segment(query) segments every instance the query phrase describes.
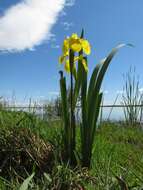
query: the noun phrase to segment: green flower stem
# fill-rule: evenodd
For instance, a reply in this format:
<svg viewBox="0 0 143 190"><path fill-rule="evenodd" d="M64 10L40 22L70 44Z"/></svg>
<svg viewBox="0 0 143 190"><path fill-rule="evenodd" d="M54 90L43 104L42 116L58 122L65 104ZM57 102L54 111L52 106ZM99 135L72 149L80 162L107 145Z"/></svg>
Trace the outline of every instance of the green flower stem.
<svg viewBox="0 0 143 190"><path fill-rule="evenodd" d="M75 163L75 140L76 136L75 131L75 118L73 104L73 84L74 86L73 81L73 71L74 57L74 53L71 49L70 51L69 57L70 65L70 84L71 88L70 93L70 130L71 134L70 139L71 146L70 150L71 150L70 154L71 164L74 165Z"/></svg>

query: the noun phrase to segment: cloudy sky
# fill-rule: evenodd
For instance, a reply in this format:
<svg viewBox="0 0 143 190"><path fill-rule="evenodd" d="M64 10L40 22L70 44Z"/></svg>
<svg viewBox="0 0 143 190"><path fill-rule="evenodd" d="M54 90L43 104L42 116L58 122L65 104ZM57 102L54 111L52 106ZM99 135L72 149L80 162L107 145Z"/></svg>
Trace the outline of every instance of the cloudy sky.
<svg viewBox="0 0 143 190"><path fill-rule="evenodd" d="M120 43L130 43L134 44L135 48L125 48L121 50L113 61L107 74L103 86L106 96L106 102L112 102L116 98L117 92L121 92L123 84L123 79L122 74L127 72L131 66L135 66L137 74L141 75L140 76L141 89L143 86L142 64L143 56L143 12L142 10L143 4L142 0L120 0L122 1L114 0L59 0L1 0L0 5L0 88L0 96L9 97L16 96L18 101L27 101L30 97L36 100L39 99L47 99L57 96L59 89L59 77L58 72L61 68L58 64L58 57L61 53L61 45L64 38L74 32L80 33L81 29L84 28L86 32L86 38L90 41L92 48L92 53L89 59L89 75L98 61L106 56L113 47Z"/></svg>

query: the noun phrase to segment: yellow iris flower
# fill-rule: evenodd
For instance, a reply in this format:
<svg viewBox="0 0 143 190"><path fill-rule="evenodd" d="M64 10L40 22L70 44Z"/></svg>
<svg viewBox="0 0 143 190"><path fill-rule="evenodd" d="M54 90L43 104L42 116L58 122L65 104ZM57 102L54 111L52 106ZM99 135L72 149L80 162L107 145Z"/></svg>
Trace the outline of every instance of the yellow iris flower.
<svg viewBox="0 0 143 190"><path fill-rule="evenodd" d="M74 53L77 53L81 51L82 49L83 51L86 55L89 55L91 51L91 49L90 45L88 41L79 37L77 34L73 33L71 36L71 37L66 38L63 43L63 49L62 47L63 53L63 55L59 57L59 62L62 63L60 64L65 63L65 70L68 72L70 72L69 55L70 48ZM74 60L74 68L76 68L75 63L75 62L79 60L79 59L82 60L82 63L86 71L88 71L88 69L87 64L85 60L82 56L80 57L75 57Z"/></svg>
<svg viewBox="0 0 143 190"><path fill-rule="evenodd" d="M78 35L74 33L75 34L72 34L70 38L66 38L63 43L63 55L67 55L69 51L69 49L71 49L75 52L79 52L79 51L83 50L84 53L88 55L89 55L91 50L90 45L88 41L79 37L78 36Z"/></svg>

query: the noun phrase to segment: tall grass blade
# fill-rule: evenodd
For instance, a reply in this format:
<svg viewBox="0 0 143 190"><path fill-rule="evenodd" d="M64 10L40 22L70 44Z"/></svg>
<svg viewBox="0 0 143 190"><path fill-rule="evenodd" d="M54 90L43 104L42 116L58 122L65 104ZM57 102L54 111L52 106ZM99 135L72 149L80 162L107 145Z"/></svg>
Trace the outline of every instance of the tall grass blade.
<svg viewBox="0 0 143 190"><path fill-rule="evenodd" d="M28 190L28 187L31 181L35 174L34 172L33 174L26 179L24 181L20 187L19 190Z"/></svg>

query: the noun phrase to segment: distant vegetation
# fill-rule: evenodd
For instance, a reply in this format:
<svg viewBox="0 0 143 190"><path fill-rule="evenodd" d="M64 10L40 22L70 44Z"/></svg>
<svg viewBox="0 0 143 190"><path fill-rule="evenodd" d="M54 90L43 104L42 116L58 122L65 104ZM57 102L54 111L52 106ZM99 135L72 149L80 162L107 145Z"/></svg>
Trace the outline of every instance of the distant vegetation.
<svg viewBox="0 0 143 190"><path fill-rule="evenodd" d="M141 127L143 120L143 92L140 91L140 85L138 77L137 77L135 72L135 68L130 68L129 72L126 74L124 76L125 83L123 89L122 99L122 103L124 106L124 113L126 124L127 126L132 127L136 127L136 125L140 126Z"/></svg>

